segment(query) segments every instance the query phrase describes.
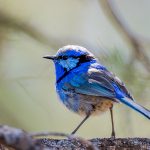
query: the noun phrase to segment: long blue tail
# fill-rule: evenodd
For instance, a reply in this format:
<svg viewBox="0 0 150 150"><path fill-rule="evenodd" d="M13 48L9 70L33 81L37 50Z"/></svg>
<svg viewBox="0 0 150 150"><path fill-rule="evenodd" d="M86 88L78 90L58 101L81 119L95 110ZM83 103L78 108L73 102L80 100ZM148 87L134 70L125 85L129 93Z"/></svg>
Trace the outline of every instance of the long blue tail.
<svg viewBox="0 0 150 150"><path fill-rule="evenodd" d="M130 107L143 115L149 119L150 119L150 110L147 109L143 107L138 104L137 104L133 101L126 97L122 98L120 98L120 101Z"/></svg>

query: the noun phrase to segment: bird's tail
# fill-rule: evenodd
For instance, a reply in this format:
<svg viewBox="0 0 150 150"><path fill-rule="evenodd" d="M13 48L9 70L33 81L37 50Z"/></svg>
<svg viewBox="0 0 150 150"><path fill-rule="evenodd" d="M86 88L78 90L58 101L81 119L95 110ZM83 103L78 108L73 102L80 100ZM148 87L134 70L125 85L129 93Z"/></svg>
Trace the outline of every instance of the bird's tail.
<svg viewBox="0 0 150 150"><path fill-rule="evenodd" d="M120 98L120 101L130 107L143 115L149 119L150 119L150 110L147 109L134 102L135 101L128 99L130 98L125 97L124 98Z"/></svg>

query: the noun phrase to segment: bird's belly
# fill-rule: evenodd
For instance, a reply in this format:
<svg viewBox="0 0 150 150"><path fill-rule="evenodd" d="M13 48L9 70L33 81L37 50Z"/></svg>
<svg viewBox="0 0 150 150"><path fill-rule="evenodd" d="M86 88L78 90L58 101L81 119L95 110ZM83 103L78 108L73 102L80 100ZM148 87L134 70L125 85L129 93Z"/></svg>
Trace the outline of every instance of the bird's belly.
<svg viewBox="0 0 150 150"><path fill-rule="evenodd" d="M64 98L63 102L67 108L81 115L87 115L89 113L92 115L97 115L106 111L111 107L113 106L114 101L113 101L109 99L104 98L96 96L91 96L82 94L70 93L65 93L65 100Z"/></svg>
<svg viewBox="0 0 150 150"><path fill-rule="evenodd" d="M106 111L113 106L113 101L109 99L104 98L95 96L85 96L83 99L81 98L81 101L84 100L84 102L80 102L80 105L78 113L81 115L86 115L89 111L91 115L97 115L102 113ZM80 96L82 97L84 96Z"/></svg>

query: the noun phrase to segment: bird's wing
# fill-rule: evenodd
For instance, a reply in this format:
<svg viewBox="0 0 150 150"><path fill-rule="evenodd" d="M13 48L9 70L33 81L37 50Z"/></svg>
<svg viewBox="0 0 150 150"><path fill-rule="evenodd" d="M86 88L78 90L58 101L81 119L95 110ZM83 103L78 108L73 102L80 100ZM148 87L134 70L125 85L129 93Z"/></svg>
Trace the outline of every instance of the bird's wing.
<svg viewBox="0 0 150 150"><path fill-rule="evenodd" d="M114 84L121 89L120 91L128 97L132 99L132 98L122 82L116 77L113 74L106 70L100 70L93 68L92 68L85 74L83 74L79 76L78 74L75 76L74 77L68 85L68 88L70 88L77 93L82 94L105 97L111 99L115 99L116 97L116 92L114 86Z"/></svg>
<svg viewBox="0 0 150 150"><path fill-rule="evenodd" d="M87 73L83 73L79 74L78 73L74 74L74 76L65 84L64 89L67 90L71 90L75 92L80 94L84 94L94 96L98 96L110 98L115 98L115 94L114 89L109 80L105 77L103 73L99 71L95 72L93 72L89 70Z"/></svg>
<svg viewBox="0 0 150 150"><path fill-rule="evenodd" d="M115 92L113 86L112 87L110 80L109 82L109 78L107 79L104 74L104 73L100 71L95 69L93 70L94 69L89 69L89 70L85 76L87 77L87 79L85 83L80 85L80 87L76 88L75 87L75 92L82 94L86 94L96 96L98 96L110 98L114 98L115 96Z"/></svg>
<svg viewBox="0 0 150 150"><path fill-rule="evenodd" d="M117 90L118 88L124 95L126 97L134 101L133 97L131 95L127 89L124 83L116 76L111 72L110 72L107 70L106 69L103 73L105 74L106 78L110 78L109 79L112 84L117 86Z"/></svg>

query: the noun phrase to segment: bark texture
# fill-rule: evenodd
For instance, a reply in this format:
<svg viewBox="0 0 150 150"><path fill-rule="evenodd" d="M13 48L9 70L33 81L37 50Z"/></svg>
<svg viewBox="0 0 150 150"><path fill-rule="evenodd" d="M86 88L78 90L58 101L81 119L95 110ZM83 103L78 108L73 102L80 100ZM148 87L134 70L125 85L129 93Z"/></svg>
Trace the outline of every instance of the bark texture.
<svg viewBox="0 0 150 150"><path fill-rule="evenodd" d="M21 150L52 150L78 150L82 149L83 150L130 150L150 150L150 139L146 138L119 138L115 139L109 138L96 138L88 140L84 139L80 137L72 136L66 134L58 133L48 133L44 132L43 134L41 133L36 133L32 134L26 132L21 129L14 128L4 125L0 125L0 149L3 150L14 150L12 149ZM54 139L50 138L50 135L62 136L66 136L66 139ZM44 137L46 134L46 138L42 138L42 134ZM49 139L48 137L49 134Z"/></svg>

